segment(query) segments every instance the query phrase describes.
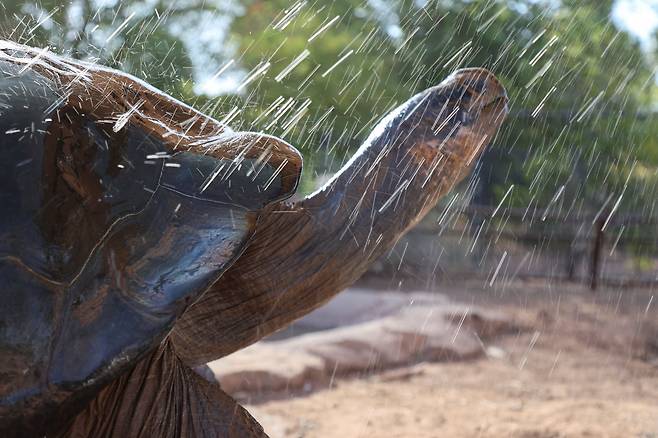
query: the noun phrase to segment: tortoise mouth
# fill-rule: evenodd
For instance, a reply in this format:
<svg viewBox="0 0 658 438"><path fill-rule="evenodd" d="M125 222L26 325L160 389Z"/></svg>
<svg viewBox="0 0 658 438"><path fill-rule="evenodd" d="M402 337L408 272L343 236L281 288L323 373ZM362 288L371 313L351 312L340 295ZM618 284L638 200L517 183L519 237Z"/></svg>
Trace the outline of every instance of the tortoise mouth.
<svg viewBox="0 0 658 438"><path fill-rule="evenodd" d="M483 117L489 120L493 120L499 123L506 117L509 112L509 98L505 90L502 86L497 90L497 93L492 96L485 92L481 97L482 101L476 111L479 117Z"/></svg>
<svg viewBox="0 0 658 438"><path fill-rule="evenodd" d="M482 106L479 112L483 115L487 116L492 119L499 123L502 123L502 120L506 117L509 112L509 99L506 95L502 95L494 98Z"/></svg>
<svg viewBox="0 0 658 438"><path fill-rule="evenodd" d="M506 114L509 110L509 97L505 94L496 97L485 103L482 107L483 110L490 110L499 108L503 109Z"/></svg>

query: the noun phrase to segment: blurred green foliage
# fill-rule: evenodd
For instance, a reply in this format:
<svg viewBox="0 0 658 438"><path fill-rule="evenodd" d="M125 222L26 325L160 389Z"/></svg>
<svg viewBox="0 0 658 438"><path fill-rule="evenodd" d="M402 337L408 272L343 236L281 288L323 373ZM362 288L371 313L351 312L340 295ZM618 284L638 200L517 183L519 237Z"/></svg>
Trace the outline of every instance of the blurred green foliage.
<svg viewBox="0 0 658 438"><path fill-rule="evenodd" d="M480 161L472 195L477 203L496 205L514 185L504 202L514 206L574 209L612 208L619 199L619 208L657 215L658 145L653 113L656 91L654 61L631 36L617 28L610 19L613 0L427 0L334 0L330 1L258 0L194 0L170 2L163 0L73 0L68 3L43 0L36 2L5 1L0 7L0 35L35 46L50 45L54 50L81 58L93 58L131 73L221 119L228 118L235 129L263 130L282 136L303 151L306 162L306 190L310 189L314 175L339 166L384 114L414 93L437 83L457 67L486 66L497 74L509 90L512 112L506 126ZM200 94L198 84L213 75L235 84L218 97ZM295 60L302 60L284 76L283 71Z"/></svg>

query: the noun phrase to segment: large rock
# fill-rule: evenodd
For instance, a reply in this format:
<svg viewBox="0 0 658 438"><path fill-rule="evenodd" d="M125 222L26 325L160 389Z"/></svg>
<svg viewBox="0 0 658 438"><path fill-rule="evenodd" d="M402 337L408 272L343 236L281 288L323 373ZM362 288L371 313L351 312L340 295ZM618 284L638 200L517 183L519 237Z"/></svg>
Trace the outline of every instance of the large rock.
<svg viewBox="0 0 658 438"><path fill-rule="evenodd" d="M519 327L502 313L450 302L442 295L418 293L411 294L372 292L352 289L340 295L328 305L297 322L288 332L306 333L301 335L277 340L263 341L208 365L225 391L239 398L270 395L274 393L307 391L329 385L335 377L371 372L421 361L461 360L475 358L484 353L484 341L501 334L519 331Z"/></svg>

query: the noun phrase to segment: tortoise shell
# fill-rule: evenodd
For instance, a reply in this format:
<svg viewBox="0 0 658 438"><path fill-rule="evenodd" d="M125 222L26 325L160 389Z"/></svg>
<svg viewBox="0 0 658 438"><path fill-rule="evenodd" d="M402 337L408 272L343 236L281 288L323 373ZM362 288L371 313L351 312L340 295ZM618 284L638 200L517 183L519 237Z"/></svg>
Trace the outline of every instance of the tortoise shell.
<svg viewBox="0 0 658 438"><path fill-rule="evenodd" d="M300 153L280 139L257 133L238 133L129 75L94 65L69 60L9 42L0 42L0 196L3 211L0 221L0 423L45 421L74 405L83 404L101 388L157 346L171 329L175 319L235 261L251 236L260 210L270 203L290 196L295 190L301 170Z"/></svg>

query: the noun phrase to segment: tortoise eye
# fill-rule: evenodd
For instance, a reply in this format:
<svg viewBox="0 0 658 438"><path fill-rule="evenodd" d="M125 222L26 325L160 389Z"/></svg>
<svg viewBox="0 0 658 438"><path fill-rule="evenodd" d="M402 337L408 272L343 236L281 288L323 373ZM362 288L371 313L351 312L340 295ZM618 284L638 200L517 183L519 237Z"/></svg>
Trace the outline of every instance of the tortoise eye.
<svg viewBox="0 0 658 438"><path fill-rule="evenodd" d="M470 88L461 86L458 86L453 89L451 93L451 98L462 103L466 104L470 102L473 96L473 94Z"/></svg>

